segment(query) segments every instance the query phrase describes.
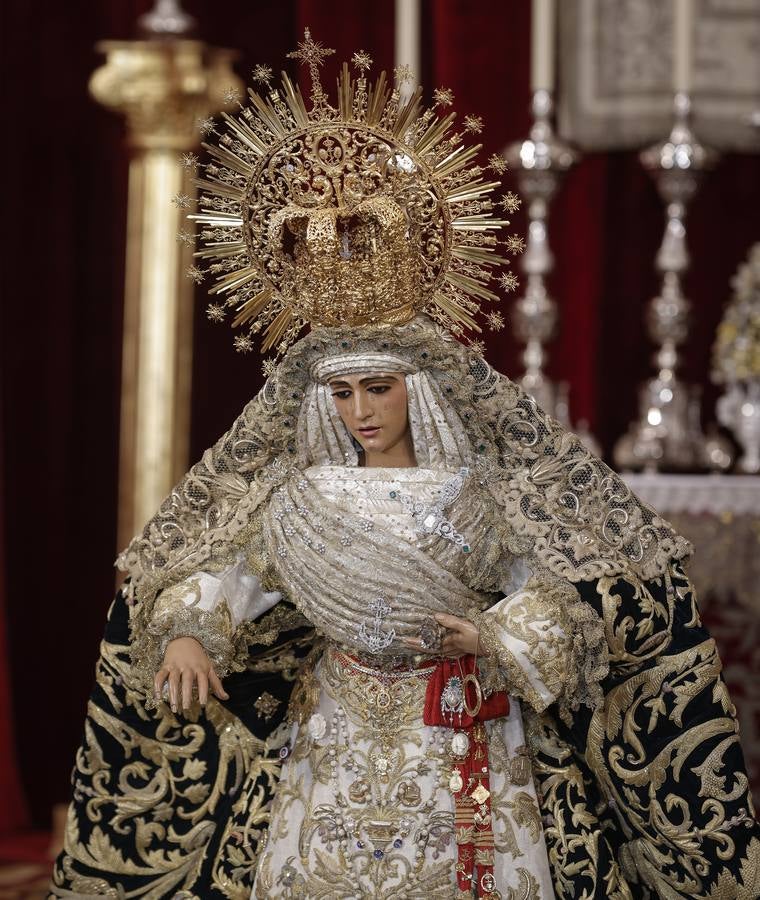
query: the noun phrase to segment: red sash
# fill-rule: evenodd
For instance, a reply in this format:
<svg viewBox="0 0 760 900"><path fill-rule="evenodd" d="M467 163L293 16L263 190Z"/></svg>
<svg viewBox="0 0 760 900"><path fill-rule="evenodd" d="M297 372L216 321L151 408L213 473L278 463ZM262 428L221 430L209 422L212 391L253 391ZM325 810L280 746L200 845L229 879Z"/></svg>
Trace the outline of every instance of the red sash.
<svg viewBox="0 0 760 900"><path fill-rule="evenodd" d="M470 716L456 700L458 690L461 697L466 697L468 707L473 710L477 704L477 690L470 680L464 682L467 675L478 675L475 656L468 655L455 659L445 659L440 661L428 681L423 718L425 724L458 729L452 742L452 769L449 784L455 803L455 834L458 847L457 874L458 886L463 893L470 893L475 884L478 897L491 896L497 888L493 874L494 850L490 795L488 744L486 731L482 723L487 720L507 716L510 702L505 691L493 692L488 698L484 697L476 716ZM466 743L459 733L466 737L467 749L461 755L455 752L454 742Z"/></svg>

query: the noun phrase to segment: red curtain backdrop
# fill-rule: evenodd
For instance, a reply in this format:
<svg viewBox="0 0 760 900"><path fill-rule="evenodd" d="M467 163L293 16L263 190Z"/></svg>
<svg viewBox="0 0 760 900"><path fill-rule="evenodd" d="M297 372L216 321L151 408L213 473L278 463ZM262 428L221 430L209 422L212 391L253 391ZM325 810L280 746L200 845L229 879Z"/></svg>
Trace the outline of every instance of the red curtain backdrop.
<svg viewBox="0 0 760 900"><path fill-rule="evenodd" d="M151 5L145 0L103 4L94 0L48 5L43 16L27 0L7 0L3 7L4 170L2 360L4 458L0 470L4 526L5 606L0 625L0 781L4 799L23 786L34 824L45 825L53 803L64 801L113 582L127 153L123 146L121 122L88 99L87 80L102 58L93 50L97 39L133 37L135 19ZM644 331L644 306L658 286L652 264L662 231L662 209L654 188L631 152L588 155L568 177L551 210L550 236L557 263L550 283L561 311L561 332L551 348L551 375L570 381L572 416L588 418L608 451L634 414L637 385L648 372L652 350ZM528 133L530 4L525 0L427 0L423 5L423 79L428 97L435 86L451 87L457 112L483 116L485 152L497 151ZM212 4L186 1L185 8L199 19L199 36L211 44L239 48L244 78L257 61L279 68L306 26L342 60L358 48L370 51L378 68L393 65L393 0L364 4L342 0L233 0ZM684 360L684 376L705 385L710 346L732 274L758 235L756 211L760 204L760 159L728 156L705 182L690 213L689 238L693 263L685 285L695 310ZM208 324L199 301L195 337L193 454L196 458L227 426L262 382L257 358L233 353L229 330ZM519 348L506 330L488 338L488 358L508 374L520 373ZM709 418L715 394L708 386L705 403ZM20 786L12 769L14 752L20 762ZM524 231L524 218L516 215L513 229ZM1 653L4 628L8 654Z"/></svg>
<svg viewBox="0 0 760 900"><path fill-rule="evenodd" d="M5 569L4 515L5 508L2 476L3 470L3 445L0 443L0 796L2 800L0 807L0 837L27 827L29 823L29 817L20 781L16 755L16 743L14 735L11 687L6 664L8 649L5 585L4 573Z"/></svg>

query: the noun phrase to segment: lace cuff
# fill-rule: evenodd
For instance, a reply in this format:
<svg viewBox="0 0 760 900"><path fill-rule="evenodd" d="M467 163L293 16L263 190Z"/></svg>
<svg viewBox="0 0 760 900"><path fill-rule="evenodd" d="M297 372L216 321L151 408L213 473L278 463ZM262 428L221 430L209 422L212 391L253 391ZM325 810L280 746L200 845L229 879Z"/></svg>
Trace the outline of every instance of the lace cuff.
<svg viewBox="0 0 760 900"><path fill-rule="evenodd" d="M470 617L480 630L481 641L490 657L497 661L504 672L510 691L527 702L539 713L556 701L563 720L569 721L572 711L585 704L595 709L604 700L600 682L609 672L608 652L603 624L592 608L585 603L571 584L552 578L533 577L523 587L484 612L474 609L470 611Z"/></svg>
<svg viewBox="0 0 760 900"><path fill-rule="evenodd" d="M162 591L155 601L148 622L134 634L131 649L134 670L151 698L154 678L163 661L167 645L178 637L193 637L202 645L220 678L244 668L241 643L245 643L245 629L238 626L264 614L282 598L278 592L265 593L258 578L250 573L243 559L238 559L234 565L217 574L201 572Z"/></svg>
<svg viewBox="0 0 760 900"><path fill-rule="evenodd" d="M173 640L180 637L193 637L202 645L220 678L230 673L234 655L232 618L226 601L219 602L210 610L187 605L182 601L189 588L199 587L186 581L164 591L160 596L161 610L157 610L145 628L133 641L130 649L134 670L150 699L153 694L153 684L155 676L163 661L167 645Z"/></svg>

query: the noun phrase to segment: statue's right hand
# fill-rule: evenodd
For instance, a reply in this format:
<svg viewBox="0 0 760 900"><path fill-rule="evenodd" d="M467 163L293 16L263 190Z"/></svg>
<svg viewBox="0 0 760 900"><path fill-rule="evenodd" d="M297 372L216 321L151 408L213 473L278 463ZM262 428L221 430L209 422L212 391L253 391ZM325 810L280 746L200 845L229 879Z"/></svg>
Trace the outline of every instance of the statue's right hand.
<svg viewBox="0 0 760 900"><path fill-rule="evenodd" d="M156 700L161 700L165 686L168 682L169 701L173 712L177 713L180 703L183 711L191 706L193 695L193 687L197 685L198 698L202 706L207 702L209 689L219 700L229 698L204 648L194 637L181 637L170 641L166 648L163 664L155 676L154 685Z"/></svg>

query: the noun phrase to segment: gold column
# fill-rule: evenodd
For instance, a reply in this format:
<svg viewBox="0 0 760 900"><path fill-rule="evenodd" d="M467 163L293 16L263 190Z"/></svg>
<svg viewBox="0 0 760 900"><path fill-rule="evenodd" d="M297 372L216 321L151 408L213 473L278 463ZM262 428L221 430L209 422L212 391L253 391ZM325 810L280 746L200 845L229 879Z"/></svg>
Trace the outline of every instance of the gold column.
<svg viewBox="0 0 760 900"><path fill-rule="evenodd" d="M192 249L176 239L179 231L187 229L186 213L196 193L187 170L182 164L181 153L190 153L199 143L198 121L223 108L225 93L242 87L231 69L232 53L193 40L174 38L161 40L107 41L98 45L107 62L91 76L90 93L99 103L125 115L130 151L122 375L118 528L119 547L123 546L144 524L188 466L192 348L193 283L185 274L192 261Z"/></svg>

